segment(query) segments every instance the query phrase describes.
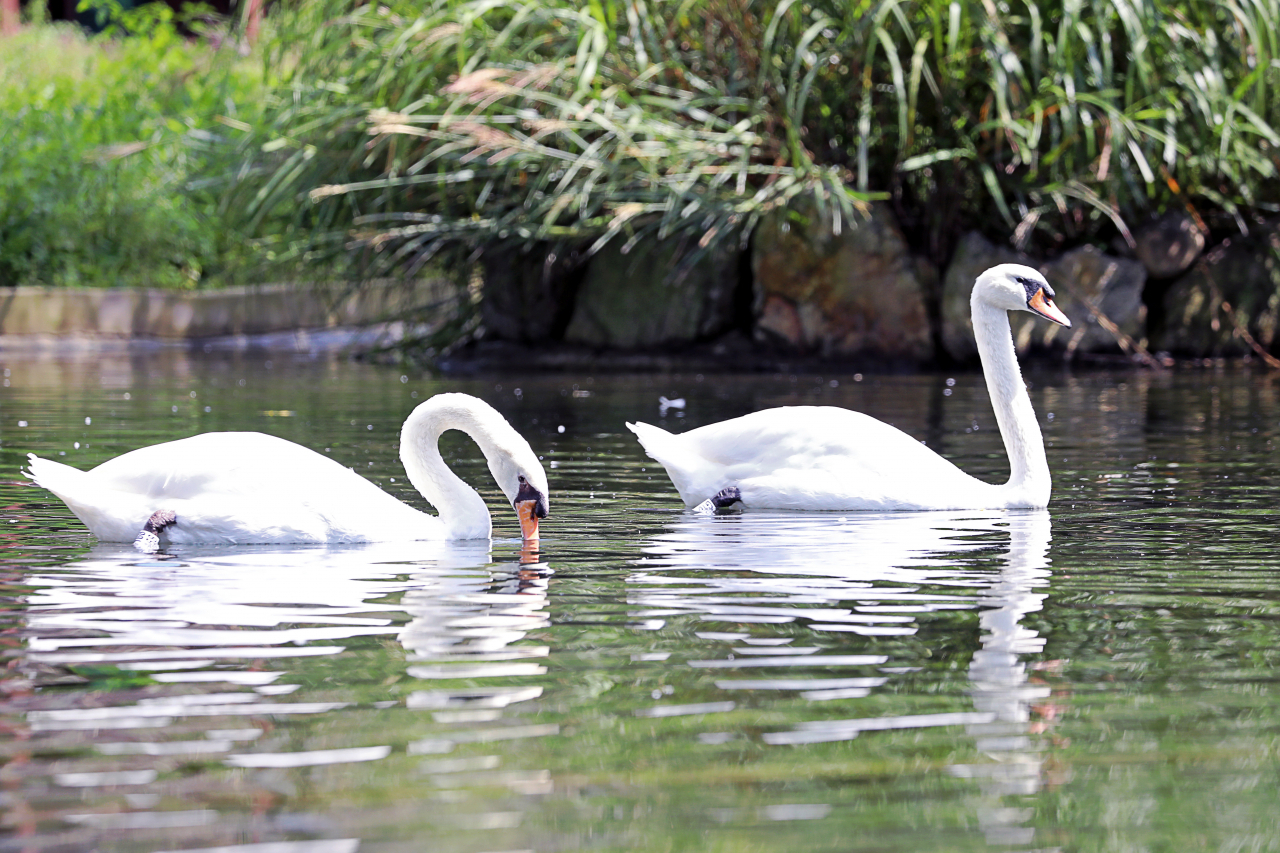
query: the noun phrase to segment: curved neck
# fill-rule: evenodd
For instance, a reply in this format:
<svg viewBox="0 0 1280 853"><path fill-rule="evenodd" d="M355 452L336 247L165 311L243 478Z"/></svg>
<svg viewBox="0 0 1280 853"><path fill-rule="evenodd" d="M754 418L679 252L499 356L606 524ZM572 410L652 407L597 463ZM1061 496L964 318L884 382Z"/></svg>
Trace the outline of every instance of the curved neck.
<svg viewBox="0 0 1280 853"><path fill-rule="evenodd" d="M1007 310L989 305L977 298L975 294L971 307L974 332L991 401L1010 462L1010 478L1004 489L1024 492L1042 506L1047 504L1051 480L1040 429L1017 362Z"/></svg>
<svg viewBox="0 0 1280 853"><path fill-rule="evenodd" d="M467 405L464 400L452 399L461 395L444 395L430 399L417 407L405 422L401 432L400 455L409 480L436 509L451 538L462 539L487 538L491 535L491 518L482 497L448 468L441 455L438 446L440 436L448 429L460 429L475 441L487 459L492 459L496 448L491 425L483 412Z"/></svg>

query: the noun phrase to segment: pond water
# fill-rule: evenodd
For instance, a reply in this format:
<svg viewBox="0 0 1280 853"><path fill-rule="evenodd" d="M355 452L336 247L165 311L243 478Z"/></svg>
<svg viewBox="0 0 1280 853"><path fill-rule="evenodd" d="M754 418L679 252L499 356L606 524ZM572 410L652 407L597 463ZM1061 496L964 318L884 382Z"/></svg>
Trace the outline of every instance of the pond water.
<svg viewBox="0 0 1280 853"><path fill-rule="evenodd" d="M1280 850L1280 559L1276 553L1280 377L1226 367L1174 372L1027 372L1055 476L1048 512L697 515L684 511L667 479L622 426L637 418L681 430L772 405L813 402L858 408L907 430L976 475L1002 480L1008 469L980 375L517 375L442 379L316 355L159 352L127 355L0 354L0 649L0 792L6 851L227 849L239 853L348 853L352 851L605 851ZM149 556L96 542L54 497L20 481L28 451L87 467L142 445L214 429L268 431L325 452L412 502L396 453L399 424L417 402L441 390L464 390L494 403L544 457L553 493L539 551L521 550L515 513L502 503L476 447L453 433L444 442L450 464L485 494L496 520L493 542L350 547L184 548ZM660 408L659 396L685 399L685 408Z"/></svg>

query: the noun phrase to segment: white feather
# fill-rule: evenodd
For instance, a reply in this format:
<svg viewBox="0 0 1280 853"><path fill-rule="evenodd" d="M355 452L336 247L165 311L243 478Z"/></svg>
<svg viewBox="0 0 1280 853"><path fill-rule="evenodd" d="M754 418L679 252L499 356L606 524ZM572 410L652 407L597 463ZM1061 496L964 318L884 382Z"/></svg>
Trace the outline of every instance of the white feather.
<svg viewBox="0 0 1280 853"><path fill-rule="evenodd" d="M161 533L172 544L226 544L334 543L407 540L488 538L492 523L482 498L448 469L436 448L440 433L457 427L473 437L490 462L490 469L510 502L515 499L521 474L544 496L548 493L545 472L529 445L490 405L464 394L442 394L423 403L408 417L401 438L401 456L413 484L441 513L434 517L408 506L333 459L278 437L248 432L210 433L134 450L85 472L32 454L26 476L59 497L99 540L132 543L152 513L164 509L175 511L178 521Z"/></svg>
<svg viewBox="0 0 1280 853"><path fill-rule="evenodd" d="M1000 486L977 480L900 430L864 414L834 407L783 407L762 411L676 435L644 423L628 424L648 454L663 465L687 507L695 507L728 487L738 487L745 508L850 511L904 511L1021 508L1044 508L1049 500L1050 477L1040 432L1018 368L1006 311L1029 310L1030 294L1019 278L1047 287L1038 271L1018 265L1002 265L986 271L976 282L971 301L975 333L992 402L1011 463L1010 481Z"/></svg>

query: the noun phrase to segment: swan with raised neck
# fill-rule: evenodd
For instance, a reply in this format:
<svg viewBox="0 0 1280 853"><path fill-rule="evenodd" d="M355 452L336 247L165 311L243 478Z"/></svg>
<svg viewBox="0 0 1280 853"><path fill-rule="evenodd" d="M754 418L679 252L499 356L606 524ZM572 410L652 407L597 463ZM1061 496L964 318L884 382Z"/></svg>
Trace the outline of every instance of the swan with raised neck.
<svg viewBox="0 0 1280 853"><path fill-rule="evenodd" d="M725 509L740 505L746 508L847 511L1042 508L1048 504L1051 481L1040 430L1017 363L1008 316L1010 310L1026 311L1068 327L1071 323L1053 303L1053 289L1039 272L1027 266L1009 264L993 267L977 277L971 297L973 326L989 393L1010 462L1010 479L1000 486L978 480L900 430L864 414L837 407L798 406L769 409L675 435L645 423L628 424L650 457L662 463L686 505Z"/></svg>
<svg viewBox="0 0 1280 853"><path fill-rule="evenodd" d="M491 520L483 499L447 467L437 445L442 432L456 428L472 436L485 456L490 472L519 517L524 540L538 539L538 521L548 515L547 482L542 465L526 440L489 404L464 394L450 393L431 397L410 414L402 430L400 454L411 483L438 509L438 517L414 509L329 457L278 437L248 432L207 433L131 451L86 472L30 454L26 476L61 498L99 539L110 542L131 542L148 551L166 544L252 544L331 543L436 539L482 539L491 536Z"/></svg>
<svg viewBox="0 0 1280 853"><path fill-rule="evenodd" d="M987 269L976 281L970 299L972 325L989 396L1010 463L1010 479L1001 487L1012 505L1039 508L1047 506L1050 497L1051 479L1041 432L1017 359L1008 314L1009 310L1025 310L1070 328L1070 320L1053 304L1054 290L1037 270L1022 265L1006 264Z"/></svg>

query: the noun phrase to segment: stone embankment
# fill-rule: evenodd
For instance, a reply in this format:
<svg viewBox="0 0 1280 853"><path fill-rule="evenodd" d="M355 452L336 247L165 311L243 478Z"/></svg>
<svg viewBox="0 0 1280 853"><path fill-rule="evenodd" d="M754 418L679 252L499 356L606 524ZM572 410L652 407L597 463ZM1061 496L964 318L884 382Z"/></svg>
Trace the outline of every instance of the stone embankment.
<svg viewBox="0 0 1280 853"><path fill-rule="evenodd" d="M836 227L828 216L784 211L768 215L750 234L733 234L705 249L693 238L641 241L627 249L620 238L593 255L544 246L491 252L483 257L482 346L453 358L483 368L487 353L517 358L527 367L580 367L605 361L622 369L677 367L683 362L760 367L793 358L908 366L970 362L977 358L969 320L968 296L977 273L997 263L1016 262L1040 268L1057 292L1057 303L1074 322L1070 330L1022 316L1011 317L1018 349L1061 357L1127 355L1151 363L1182 357L1234 357L1280 349L1280 222L1255 224L1250 233L1209 246L1196 222L1182 214L1165 215L1134 230L1134 246L1118 254L1083 245L1051 258L1031 257L991 243L976 231L963 236L943 270L914 255L888 208L873 204L866 216ZM275 285L206 291L128 289L0 288L0 346L147 340L297 348L371 346L402 335L407 317L418 330L446 320L425 307L443 302L445 282L379 281L359 286Z"/></svg>
<svg viewBox="0 0 1280 853"><path fill-rule="evenodd" d="M779 213L765 218L751 235L726 238L711 251L701 251L694 240L643 241L624 254L621 238L590 258L535 249L494 258L486 266L484 325L491 340L610 353L647 353L667 357L682 351L707 351L719 341L735 341L735 347L841 361L869 358L907 365L972 361L976 356L969 320L968 296L977 273L997 263L1016 262L1040 268L1057 292L1057 303L1075 322L1070 330L1024 317L1012 317L1018 349L1066 356L1127 354L1146 361L1167 361L1169 357L1240 356L1274 348L1280 303L1280 224L1257 227L1250 233L1208 247L1202 230L1186 215L1172 213L1134 230L1134 246L1117 255L1084 245L1050 258L1031 257L992 243L975 231L964 236L944 270L913 254L887 206L873 205L866 216L837 230L828 216Z"/></svg>
<svg viewBox="0 0 1280 853"><path fill-rule="evenodd" d="M310 332L305 344L332 346L363 343L398 334L400 319L439 298L439 282L424 281L378 281L358 286L279 284L195 291L179 291L138 288L101 289L38 287L0 287L0 346L99 345L138 340L175 343L199 341L246 345L258 343L289 348L293 342L280 336Z"/></svg>

